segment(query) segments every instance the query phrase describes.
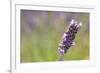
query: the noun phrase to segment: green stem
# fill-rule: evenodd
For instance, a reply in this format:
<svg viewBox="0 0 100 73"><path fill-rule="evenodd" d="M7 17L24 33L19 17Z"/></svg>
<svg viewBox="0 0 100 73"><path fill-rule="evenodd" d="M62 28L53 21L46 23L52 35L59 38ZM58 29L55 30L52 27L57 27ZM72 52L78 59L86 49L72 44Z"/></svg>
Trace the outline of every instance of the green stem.
<svg viewBox="0 0 100 73"><path fill-rule="evenodd" d="M60 57L59 61L64 61L64 54L61 54Z"/></svg>

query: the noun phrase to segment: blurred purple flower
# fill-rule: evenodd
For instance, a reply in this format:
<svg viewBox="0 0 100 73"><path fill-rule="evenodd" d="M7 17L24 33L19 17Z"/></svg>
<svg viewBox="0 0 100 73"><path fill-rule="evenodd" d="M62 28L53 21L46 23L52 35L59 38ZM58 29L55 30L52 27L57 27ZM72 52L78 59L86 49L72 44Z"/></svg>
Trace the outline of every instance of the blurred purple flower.
<svg viewBox="0 0 100 73"><path fill-rule="evenodd" d="M59 45L58 50L60 54L60 55L64 55L72 45L75 45L74 38L75 40L75 36L79 29L82 24L77 22L78 21L76 21L72 19L69 26L68 30L66 31L65 32L63 35L62 39Z"/></svg>

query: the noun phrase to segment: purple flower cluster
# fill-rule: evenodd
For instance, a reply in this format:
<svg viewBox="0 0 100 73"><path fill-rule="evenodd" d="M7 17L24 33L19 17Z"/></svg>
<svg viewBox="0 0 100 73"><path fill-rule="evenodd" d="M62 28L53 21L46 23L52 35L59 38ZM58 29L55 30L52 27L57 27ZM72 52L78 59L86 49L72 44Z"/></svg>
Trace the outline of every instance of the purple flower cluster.
<svg viewBox="0 0 100 73"><path fill-rule="evenodd" d="M76 22L78 21L76 21L72 19L71 23L70 21L69 29L66 31L65 32L63 35L63 36L58 48L60 54L63 55L64 55L71 46L75 44L74 42L75 36L79 29L79 27L83 24Z"/></svg>

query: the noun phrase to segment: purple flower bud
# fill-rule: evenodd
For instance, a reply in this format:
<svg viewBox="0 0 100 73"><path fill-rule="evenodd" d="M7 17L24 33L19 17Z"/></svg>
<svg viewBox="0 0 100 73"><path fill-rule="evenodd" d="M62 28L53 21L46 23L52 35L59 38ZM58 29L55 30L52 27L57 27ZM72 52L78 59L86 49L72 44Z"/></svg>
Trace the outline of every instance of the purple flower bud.
<svg viewBox="0 0 100 73"><path fill-rule="evenodd" d="M74 42L73 42L75 38L76 33L78 32L79 28L82 24L83 23L78 23L78 22L72 19L72 21L70 23L68 31L65 31L65 32L61 41L58 48L60 50L58 50L61 55L64 55L67 51L73 44ZM75 45L76 44L74 44L74 45Z"/></svg>

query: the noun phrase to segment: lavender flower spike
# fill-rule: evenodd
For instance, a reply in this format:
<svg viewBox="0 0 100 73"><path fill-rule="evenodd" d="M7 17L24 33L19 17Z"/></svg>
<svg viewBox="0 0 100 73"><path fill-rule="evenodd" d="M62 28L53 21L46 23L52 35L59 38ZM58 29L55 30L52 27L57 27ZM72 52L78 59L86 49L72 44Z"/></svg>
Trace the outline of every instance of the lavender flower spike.
<svg viewBox="0 0 100 73"><path fill-rule="evenodd" d="M74 38L75 40L75 36L78 31L80 27L81 25L82 27L82 23L81 22L79 23L73 19L72 19L69 26L68 30L64 32L62 39L58 47L58 50L61 56L65 54L72 45L75 45Z"/></svg>

